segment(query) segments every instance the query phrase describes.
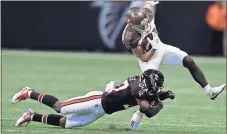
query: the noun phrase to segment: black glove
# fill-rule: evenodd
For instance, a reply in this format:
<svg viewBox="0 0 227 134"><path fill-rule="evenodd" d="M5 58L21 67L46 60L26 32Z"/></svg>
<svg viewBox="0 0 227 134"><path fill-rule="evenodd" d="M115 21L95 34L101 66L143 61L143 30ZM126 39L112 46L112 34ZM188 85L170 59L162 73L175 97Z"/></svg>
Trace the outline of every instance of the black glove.
<svg viewBox="0 0 227 134"><path fill-rule="evenodd" d="M173 100L175 98L175 94L171 91L170 90L166 91L161 91L158 95L159 99L162 101L166 99L168 99L168 98Z"/></svg>
<svg viewBox="0 0 227 134"><path fill-rule="evenodd" d="M167 93L167 98L169 98L173 100L175 98L175 94L171 91L169 90L165 93Z"/></svg>

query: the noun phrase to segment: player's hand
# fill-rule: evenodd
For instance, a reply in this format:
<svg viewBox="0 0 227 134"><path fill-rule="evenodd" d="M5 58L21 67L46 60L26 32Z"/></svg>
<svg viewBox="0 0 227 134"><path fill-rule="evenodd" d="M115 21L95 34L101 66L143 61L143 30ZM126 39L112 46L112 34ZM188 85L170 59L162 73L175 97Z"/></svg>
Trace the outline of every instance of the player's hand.
<svg viewBox="0 0 227 134"><path fill-rule="evenodd" d="M153 37L152 41L149 37L146 38L149 43L151 44L152 48L157 50L158 49L160 48L160 42L161 44L159 37L158 39L158 35L155 33L153 32L151 33Z"/></svg>
<svg viewBox="0 0 227 134"><path fill-rule="evenodd" d="M112 89L114 88L115 81L110 81L106 86L105 91L108 92Z"/></svg>
<svg viewBox="0 0 227 134"><path fill-rule="evenodd" d="M151 4L153 6L159 3L159 1L146 1L146 4Z"/></svg>
<svg viewBox="0 0 227 134"><path fill-rule="evenodd" d="M173 100L175 97L175 95L172 91L168 90L167 93L167 97Z"/></svg>

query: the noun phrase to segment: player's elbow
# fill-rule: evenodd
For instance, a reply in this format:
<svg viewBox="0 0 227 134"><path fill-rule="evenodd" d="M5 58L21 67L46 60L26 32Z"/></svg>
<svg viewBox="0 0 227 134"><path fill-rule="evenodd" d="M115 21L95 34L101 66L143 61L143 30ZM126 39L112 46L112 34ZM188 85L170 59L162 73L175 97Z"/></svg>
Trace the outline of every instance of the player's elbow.
<svg viewBox="0 0 227 134"><path fill-rule="evenodd" d="M140 59L140 60L144 62L148 62L150 59L146 56L142 54L136 54L134 53L136 57Z"/></svg>
<svg viewBox="0 0 227 134"><path fill-rule="evenodd" d="M153 117L160 112L160 111L163 107L164 106L163 103L159 102L161 103L159 103L156 105L148 108L144 113L148 118L152 118Z"/></svg>
<svg viewBox="0 0 227 134"><path fill-rule="evenodd" d="M144 62L148 62L154 55L156 51L157 50L153 49L145 53L140 55L139 57L141 57L139 59Z"/></svg>

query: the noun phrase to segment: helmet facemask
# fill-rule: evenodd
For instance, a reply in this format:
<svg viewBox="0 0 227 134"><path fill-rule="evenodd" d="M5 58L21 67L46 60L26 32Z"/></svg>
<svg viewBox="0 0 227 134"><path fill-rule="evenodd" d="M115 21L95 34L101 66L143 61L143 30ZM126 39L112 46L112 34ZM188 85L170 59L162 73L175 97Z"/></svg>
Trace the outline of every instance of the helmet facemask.
<svg viewBox="0 0 227 134"><path fill-rule="evenodd" d="M146 17L144 20L140 22L141 23L137 25L135 24L130 23L131 27L135 30L140 33L145 33L149 31L151 27L149 23L149 21Z"/></svg>
<svg viewBox="0 0 227 134"><path fill-rule="evenodd" d="M141 80L146 84L149 91L151 91L151 92L156 94L160 92L161 90L162 92L164 81L164 79L160 79L158 75L156 74L149 74L151 75L147 76L142 75Z"/></svg>

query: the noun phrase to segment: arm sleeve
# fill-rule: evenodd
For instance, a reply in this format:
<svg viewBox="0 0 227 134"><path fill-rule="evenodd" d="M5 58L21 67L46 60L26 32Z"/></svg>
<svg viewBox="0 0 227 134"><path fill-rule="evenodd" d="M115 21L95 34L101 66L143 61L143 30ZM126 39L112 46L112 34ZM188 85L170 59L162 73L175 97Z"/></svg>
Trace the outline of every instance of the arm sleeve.
<svg viewBox="0 0 227 134"><path fill-rule="evenodd" d="M162 101L168 98L168 93L163 91L158 94L160 100Z"/></svg>
<svg viewBox="0 0 227 134"><path fill-rule="evenodd" d="M154 116L160 112L160 111L163 107L164 106L162 102L161 102L157 103L158 104L151 106L153 107L149 107L146 111L140 111L143 113L149 118L153 117Z"/></svg>

